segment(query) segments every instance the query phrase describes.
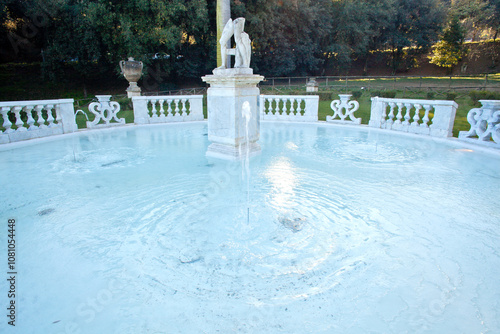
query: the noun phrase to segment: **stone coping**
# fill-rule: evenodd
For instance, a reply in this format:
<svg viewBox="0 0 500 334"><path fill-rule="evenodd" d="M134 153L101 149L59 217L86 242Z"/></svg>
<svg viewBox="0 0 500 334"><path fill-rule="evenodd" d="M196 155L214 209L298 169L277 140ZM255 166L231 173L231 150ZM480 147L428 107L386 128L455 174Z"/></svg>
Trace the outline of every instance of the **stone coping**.
<svg viewBox="0 0 500 334"><path fill-rule="evenodd" d="M24 105L22 106L31 105L48 105L66 103L74 103L74 99L54 99L52 100L38 100L18 101L14 101L0 102L0 107L11 106L19 106Z"/></svg>
<svg viewBox="0 0 500 334"><path fill-rule="evenodd" d="M443 143L449 143L460 148L467 148L476 151L500 157L500 150L494 147L486 146L469 141L465 141L455 137L449 137L445 138L433 137L417 134L370 127L366 124L344 124L332 123L324 121L311 121L301 122L290 120L261 120L261 123L274 123L281 124L285 127L290 123L308 126L318 126L357 129L369 132L376 132L398 136L408 137L416 139L427 140ZM206 119L198 121L147 124L138 124L130 123L117 127L85 129L80 129L75 132L44 137L36 138L29 140L0 144L0 151L10 150L23 147L45 143L75 136L79 136L91 132L106 132L126 130L137 127L145 127L178 126L182 126L186 124L201 123L207 123Z"/></svg>

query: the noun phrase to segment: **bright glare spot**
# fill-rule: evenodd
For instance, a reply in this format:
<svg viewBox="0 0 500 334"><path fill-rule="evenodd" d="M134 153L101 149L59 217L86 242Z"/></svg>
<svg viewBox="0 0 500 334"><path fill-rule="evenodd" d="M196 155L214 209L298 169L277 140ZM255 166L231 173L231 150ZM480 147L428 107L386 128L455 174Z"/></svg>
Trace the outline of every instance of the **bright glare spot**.
<svg viewBox="0 0 500 334"><path fill-rule="evenodd" d="M266 171L265 174L266 177L272 185L272 190L270 196L271 203L278 209L286 211L297 204L294 203L295 189L298 183L295 169L290 160L284 157L280 157L274 161Z"/></svg>
<svg viewBox="0 0 500 334"><path fill-rule="evenodd" d="M287 142L285 145L286 148L292 150L297 150L298 148L298 146L292 142Z"/></svg>

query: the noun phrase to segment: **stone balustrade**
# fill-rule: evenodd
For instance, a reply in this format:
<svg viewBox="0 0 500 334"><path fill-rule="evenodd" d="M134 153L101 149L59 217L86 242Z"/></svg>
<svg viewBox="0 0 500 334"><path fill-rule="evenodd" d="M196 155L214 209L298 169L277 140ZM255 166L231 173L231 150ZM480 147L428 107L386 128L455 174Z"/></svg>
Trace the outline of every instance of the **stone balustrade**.
<svg viewBox="0 0 500 334"><path fill-rule="evenodd" d="M89 129L100 127L107 127L119 125L125 125L125 118L118 118L117 115L120 110L120 104L114 101L110 101L112 95L95 95L99 102L94 102L90 103L88 108L90 113L94 114L94 121L87 121L86 124Z"/></svg>
<svg viewBox="0 0 500 334"><path fill-rule="evenodd" d="M349 101L351 94L339 94L339 100L333 100L330 105L331 108L334 112L333 116L326 116L326 121L331 122L343 124L361 124L361 118L355 118L354 114L359 108L359 103L356 101ZM345 119L349 118L349 120Z"/></svg>
<svg viewBox="0 0 500 334"><path fill-rule="evenodd" d="M479 108L475 108L470 110L467 116L467 119L471 126L470 131L461 131L459 134L459 139L484 145L500 148L500 100L480 100L479 102L483 105Z"/></svg>
<svg viewBox="0 0 500 334"><path fill-rule="evenodd" d="M261 120L278 121L294 121L313 122L318 121L319 95L307 95L303 96L293 95L260 95L260 114Z"/></svg>
<svg viewBox="0 0 500 334"><path fill-rule="evenodd" d="M0 102L0 113L2 120L1 125L3 129L0 133L0 144L66 133L77 131L77 126L74 112L73 99L59 99L57 100L14 101L12 102Z"/></svg>
<svg viewBox="0 0 500 334"><path fill-rule="evenodd" d="M453 126L458 105L453 101L406 99L400 99L372 97L371 114L369 124L370 127L380 128L419 134L423 134L438 137L448 137L452 136Z"/></svg>
<svg viewBox="0 0 500 334"><path fill-rule="evenodd" d="M134 113L134 122L137 124L148 124L174 122L199 121L204 119L203 112L203 95L191 95L175 96L136 96L132 97Z"/></svg>

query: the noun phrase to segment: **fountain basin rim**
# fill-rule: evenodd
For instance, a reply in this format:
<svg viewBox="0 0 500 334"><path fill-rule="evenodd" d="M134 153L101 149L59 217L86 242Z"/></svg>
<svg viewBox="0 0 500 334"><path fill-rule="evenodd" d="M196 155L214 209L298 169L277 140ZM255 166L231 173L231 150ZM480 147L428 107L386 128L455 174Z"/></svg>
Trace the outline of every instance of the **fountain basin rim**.
<svg viewBox="0 0 500 334"><path fill-rule="evenodd" d="M381 133L387 134L420 140L429 140L443 144L447 143L460 148L467 149L492 155L500 158L500 150L496 148L477 144L460 140L455 137L441 138L403 132L378 128L370 127L366 124L337 124L324 121L308 122L286 121L260 120L264 124L278 124L282 125L287 124L328 127L335 127L343 129L361 130L366 132ZM188 124L192 124L207 123L207 119L199 121L179 122L148 124L139 124L131 123L108 128L80 129L76 132L56 135L3 144L0 144L0 152L12 150L24 147L58 140L83 135L88 133L101 132L107 133L124 129L140 128L144 127L181 126Z"/></svg>

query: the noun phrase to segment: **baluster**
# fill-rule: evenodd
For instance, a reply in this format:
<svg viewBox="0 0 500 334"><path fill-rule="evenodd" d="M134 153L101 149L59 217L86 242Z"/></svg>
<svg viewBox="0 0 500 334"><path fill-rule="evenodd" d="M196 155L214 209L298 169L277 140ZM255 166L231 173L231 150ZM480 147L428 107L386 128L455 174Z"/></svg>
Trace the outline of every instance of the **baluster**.
<svg viewBox="0 0 500 334"><path fill-rule="evenodd" d="M157 100L155 99L151 99L152 111L152 116L150 117L155 118L159 117L158 116L156 106Z"/></svg>
<svg viewBox="0 0 500 334"><path fill-rule="evenodd" d="M306 108L307 104L305 99L300 99L300 106L301 104L300 111L300 115L303 116L304 116L306 112ZM304 105L302 108L302 104Z"/></svg>
<svg viewBox="0 0 500 334"><path fill-rule="evenodd" d="M174 99L174 105L173 114L174 112L176 117L177 116L180 114L181 107L180 109L180 103L179 99Z"/></svg>
<svg viewBox="0 0 500 334"><path fill-rule="evenodd" d="M296 98L292 98L291 100L291 104L290 106L291 108L290 115L296 116L297 110L296 106L297 102L297 99Z"/></svg>
<svg viewBox="0 0 500 334"><path fill-rule="evenodd" d="M160 113L159 117L161 118L165 118L165 113L163 103L164 105L164 99L160 99L159 102L160 109L159 112Z"/></svg>
<svg viewBox="0 0 500 334"><path fill-rule="evenodd" d="M415 113L413 119L413 123L412 121L411 126L418 127L419 125L420 115L419 117L420 109L423 107L419 104L416 104L414 105L415 109Z"/></svg>
<svg viewBox="0 0 500 334"><path fill-rule="evenodd" d="M20 112L22 109L23 108L19 106L15 106L13 109L16 119L16 123L15 124L17 127L17 131L27 131L27 130L24 126L23 127L24 123L21 118Z"/></svg>
<svg viewBox="0 0 500 334"><path fill-rule="evenodd" d="M26 112L27 118L28 130L34 130L38 128L38 127L34 125L35 121L32 115L32 111L34 107L35 106L25 106L23 109L24 112Z"/></svg>
<svg viewBox="0 0 500 334"><path fill-rule="evenodd" d="M47 128L47 125L45 125L45 120L43 117L43 105L38 105L34 107L37 115L37 119L38 127L41 128Z"/></svg>
<svg viewBox="0 0 500 334"><path fill-rule="evenodd" d="M173 116L172 111L171 103L172 105L172 100L168 99L167 102L167 117L171 117Z"/></svg>
<svg viewBox="0 0 500 334"><path fill-rule="evenodd" d="M420 125L426 128L428 127L428 123L430 119L429 118L429 113L432 108L432 106L430 105L424 105L425 111L425 113L423 119L422 118L423 123Z"/></svg>
<svg viewBox="0 0 500 334"><path fill-rule="evenodd" d="M192 110L191 109L191 102L189 98L185 100L185 115L187 116L191 115Z"/></svg>
<svg viewBox="0 0 500 334"><path fill-rule="evenodd" d="M412 104L410 103L406 103L404 104L406 111L405 113L403 125L410 125L409 121L410 121L411 118L410 113L412 106Z"/></svg>
<svg viewBox="0 0 500 334"><path fill-rule="evenodd" d="M186 101L188 100L184 99L181 99L182 106L181 115L184 116L187 114Z"/></svg>
<svg viewBox="0 0 500 334"><path fill-rule="evenodd" d="M8 114L8 112L12 109L9 107L2 107L0 110L1 115L2 113L3 121L3 126L6 130L3 132L7 134L10 133L16 131L11 128L12 124L9 119Z"/></svg>
<svg viewBox="0 0 500 334"><path fill-rule="evenodd" d="M52 105L46 105L44 109L47 111L47 119L48 127L51 128L52 128L56 126L54 123L54 118L52 114L52 110L54 106Z"/></svg>
<svg viewBox="0 0 500 334"><path fill-rule="evenodd" d="M383 120L386 121L386 119L388 116L387 123L388 125L392 125L394 122L394 113L395 103L393 102L391 102L389 103L390 111L387 117L386 112L387 107L384 107L383 109L384 111L383 116Z"/></svg>
<svg viewBox="0 0 500 334"><path fill-rule="evenodd" d="M396 116L396 122L395 120L394 124L401 124L402 116L403 118L402 113L403 103L399 102L400 103L396 103L396 104L398 108L398 112Z"/></svg>
<svg viewBox="0 0 500 334"><path fill-rule="evenodd" d="M57 126L62 126L62 119L60 111L60 105L56 105L55 108L56 118Z"/></svg>
<svg viewBox="0 0 500 334"><path fill-rule="evenodd" d="M274 115L278 115L280 114L279 111L279 100L278 98L274 98L275 108L273 113Z"/></svg>
<svg viewBox="0 0 500 334"><path fill-rule="evenodd" d="M290 100L290 98L283 98L282 103L283 101L282 113L284 116L288 116L289 114L289 110L287 104Z"/></svg>

